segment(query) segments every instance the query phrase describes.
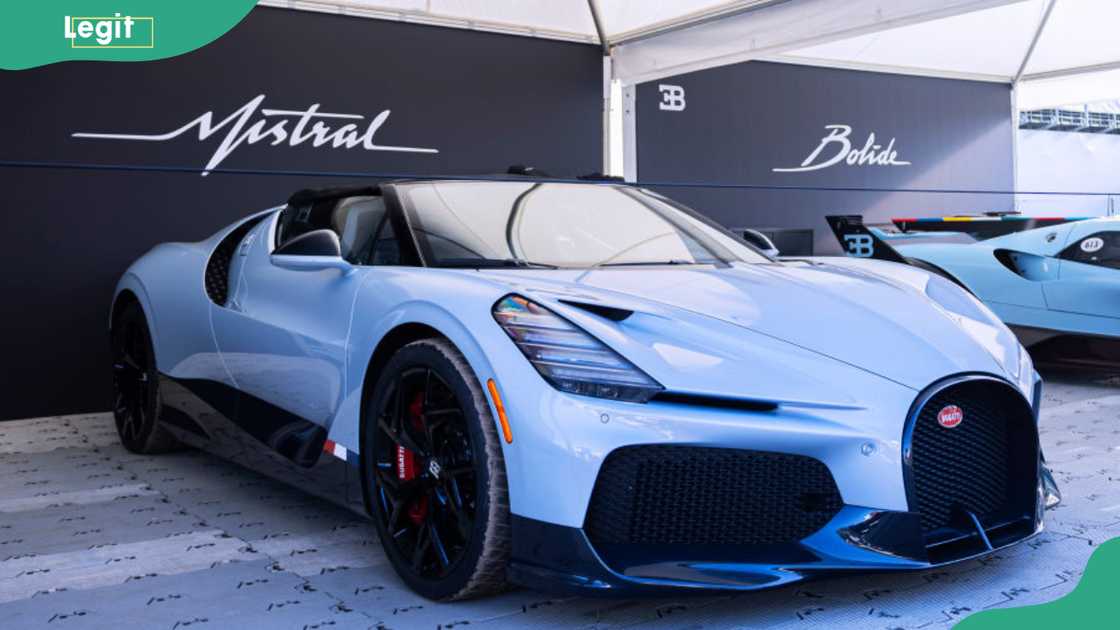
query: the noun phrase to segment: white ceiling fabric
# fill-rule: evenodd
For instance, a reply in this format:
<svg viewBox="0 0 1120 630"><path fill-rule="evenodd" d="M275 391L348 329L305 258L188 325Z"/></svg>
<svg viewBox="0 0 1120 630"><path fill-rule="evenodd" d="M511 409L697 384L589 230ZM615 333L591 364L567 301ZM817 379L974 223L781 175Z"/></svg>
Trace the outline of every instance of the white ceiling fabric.
<svg viewBox="0 0 1120 630"><path fill-rule="evenodd" d="M542 37L599 43L597 33L587 0L262 0L259 4L297 9L455 26L480 30L503 31ZM655 29L680 22L705 19L740 7L758 4L761 0L599 0L598 4L608 40L617 41L641 35L648 29Z"/></svg>
<svg viewBox="0 0 1120 630"><path fill-rule="evenodd" d="M1120 38L1115 37L1114 26L1120 19L1120 2L1113 0L1055 0L1044 25L1043 20L1051 0L1010 0L947 16L884 29L873 29L868 33L755 57L777 61L1008 82L1019 79L1015 90L1019 109L1030 109L1120 98ZM1038 38L1033 50L1029 50L1037 32Z"/></svg>
<svg viewBox="0 0 1120 630"><path fill-rule="evenodd" d="M752 59L1009 82L1021 74L1016 90L1021 104L1040 107L1120 97L1120 38L1113 33L1120 20L1120 0L596 0L605 36L613 51L613 76L627 85ZM587 0L262 0L260 4L592 43L600 42ZM1023 65L1050 1L1054 3L1027 63Z"/></svg>
<svg viewBox="0 0 1120 630"><path fill-rule="evenodd" d="M793 51L788 56L860 64L879 64L920 71L978 74L1009 81L1017 74L1050 0L1022 0L1010 4ZM1057 0L1023 72L1023 81L1041 80L1051 73L1060 73L1120 62L1120 39L1115 36L1114 24L1120 19L1120 3L1113 0Z"/></svg>
<svg viewBox="0 0 1120 630"><path fill-rule="evenodd" d="M839 42L896 27L904 28L908 25L1006 3L1014 0L790 0L769 4L757 9L664 34L633 43L624 43L615 49L616 76L627 83L642 82L708 67L781 54L824 43Z"/></svg>
<svg viewBox="0 0 1120 630"><path fill-rule="evenodd" d="M817 60L838 65L891 67L919 72L976 75L1007 81L1015 75L1025 55L1041 17L1039 1L1031 0L880 31L861 36L790 51L785 55L788 60L810 62ZM992 24L1002 25L997 33L993 33Z"/></svg>
<svg viewBox="0 0 1120 630"><path fill-rule="evenodd" d="M1116 37L1115 27L1120 19L1120 3L1113 0L1057 0L1054 10L1042 33L1038 46L1027 68L1027 75L1035 75L1067 69L1083 67L1120 61L1120 38Z"/></svg>
<svg viewBox="0 0 1120 630"><path fill-rule="evenodd" d="M293 9L349 15L515 34L530 36L598 43L593 20L584 0L300 0L260 0L257 4Z"/></svg>

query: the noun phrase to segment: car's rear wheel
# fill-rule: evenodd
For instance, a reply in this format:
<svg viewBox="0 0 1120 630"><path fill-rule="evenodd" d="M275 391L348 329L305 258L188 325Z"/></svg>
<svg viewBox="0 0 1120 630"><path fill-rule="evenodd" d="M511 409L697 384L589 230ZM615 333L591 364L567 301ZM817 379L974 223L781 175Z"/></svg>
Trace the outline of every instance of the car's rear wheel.
<svg viewBox="0 0 1120 630"><path fill-rule="evenodd" d="M176 449L180 444L158 422L160 404L158 378L150 335L144 314L138 303L127 304L116 318L111 333L111 342L113 365L113 416L122 445L130 451L143 454L161 453Z"/></svg>
<svg viewBox="0 0 1120 630"><path fill-rule="evenodd" d="M503 457L495 425L484 392L466 361L454 346L443 339L426 339L403 346L384 366L364 411L363 461L371 509L387 556L402 579L419 594L434 600L459 600L497 592L505 588L510 546L508 497Z"/></svg>

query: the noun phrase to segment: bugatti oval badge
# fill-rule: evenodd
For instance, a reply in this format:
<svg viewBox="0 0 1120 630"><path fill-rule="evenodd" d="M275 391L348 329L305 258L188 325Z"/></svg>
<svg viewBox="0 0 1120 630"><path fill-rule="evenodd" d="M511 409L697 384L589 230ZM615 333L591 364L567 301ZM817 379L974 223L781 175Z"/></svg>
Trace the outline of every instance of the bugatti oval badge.
<svg viewBox="0 0 1120 630"><path fill-rule="evenodd" d="M937 417L938 423L945 428L953 428L959 425L963 419L963 412L960 407L953 405L949 405L944 407L938 412Z"/></svg>

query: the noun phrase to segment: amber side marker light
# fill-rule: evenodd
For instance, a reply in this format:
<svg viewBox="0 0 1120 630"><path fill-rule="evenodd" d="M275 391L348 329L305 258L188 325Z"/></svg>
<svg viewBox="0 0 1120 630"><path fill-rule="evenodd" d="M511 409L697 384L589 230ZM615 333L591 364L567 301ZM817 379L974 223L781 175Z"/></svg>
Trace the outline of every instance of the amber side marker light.
<svg viewBox="0 0 1120 630"><path fill-rule="evenodd" d="M498 391L495 381L489 378L486 384L498 414L498 418L502 427L504 439L508 443L512 443L512 434L503 402Z"/></svg>

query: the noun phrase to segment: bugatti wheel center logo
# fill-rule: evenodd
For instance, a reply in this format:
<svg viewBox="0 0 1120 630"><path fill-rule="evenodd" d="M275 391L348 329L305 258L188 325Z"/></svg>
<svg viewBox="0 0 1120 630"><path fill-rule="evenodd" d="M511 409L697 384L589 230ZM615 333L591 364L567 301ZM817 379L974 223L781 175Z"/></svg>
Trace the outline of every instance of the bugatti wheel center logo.
<svg viewBox="0 0 1120 630"><path fill-rule="evenodd" d="M937 415L937 420L940 425L945 428L953 428L959 425L963 419L963 411L959 406L953 405L949 405L942 408Z"/></svg>

